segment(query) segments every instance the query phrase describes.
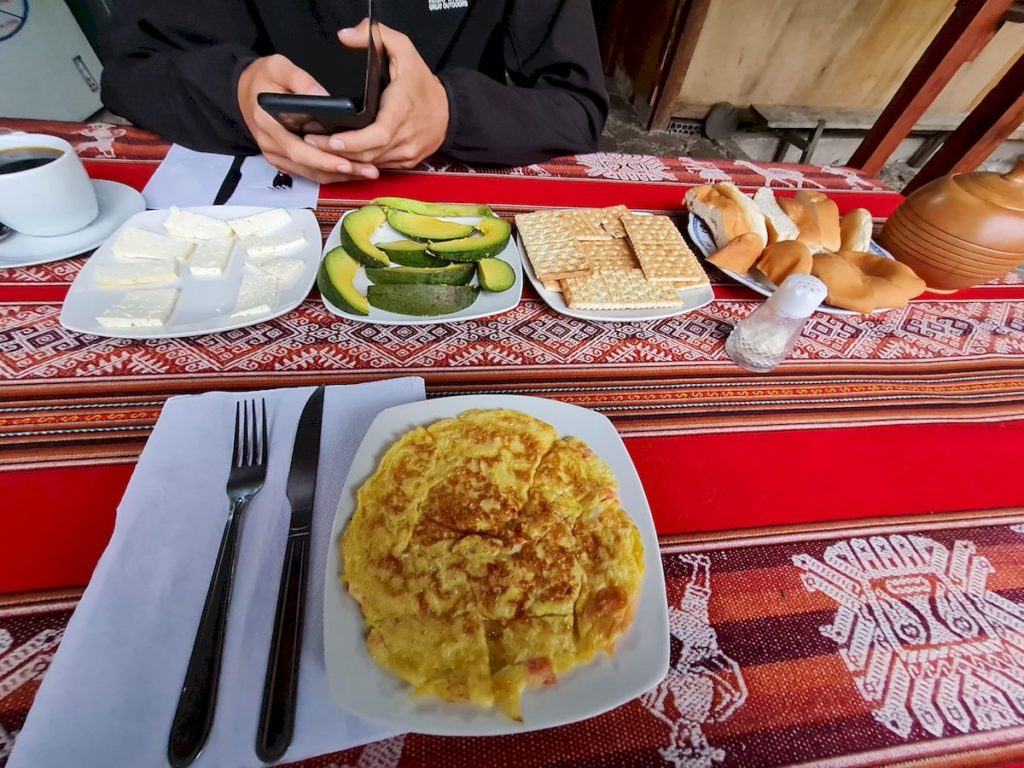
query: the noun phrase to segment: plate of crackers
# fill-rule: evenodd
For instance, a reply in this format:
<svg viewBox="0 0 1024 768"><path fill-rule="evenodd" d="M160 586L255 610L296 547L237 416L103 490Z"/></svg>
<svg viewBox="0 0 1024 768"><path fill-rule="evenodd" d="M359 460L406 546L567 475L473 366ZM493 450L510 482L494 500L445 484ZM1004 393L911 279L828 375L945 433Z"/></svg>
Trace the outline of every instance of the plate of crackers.
<svg viewBox="0 0 1024 768"><path fill-rule="evenodd" d="M674 316L706 306L715 299L709 280L698 260L671 219L666 216L630 211L625 205L613 207L543 211L516 215L518 240L523 257L524 271L542 299L555 311L570 316L599 322L648 321Z"/></svg>

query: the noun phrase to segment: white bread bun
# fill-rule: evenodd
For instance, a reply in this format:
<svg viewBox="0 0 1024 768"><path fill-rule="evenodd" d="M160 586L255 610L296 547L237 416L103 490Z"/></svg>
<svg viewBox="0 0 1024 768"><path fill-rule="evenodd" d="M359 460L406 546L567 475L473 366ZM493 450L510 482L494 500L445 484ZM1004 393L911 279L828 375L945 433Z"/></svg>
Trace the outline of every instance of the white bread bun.
<svg viewBox="0 0 1024 768"><path fill-rule="evenodd" d="M685 196L685 202L691 214L698 216L709 228L717 247L721 249L737 237L750 231L742 210L736 203L722 195L709 185L702 185L688 190Z"/></svg>
<svg viewBox="0 0 1024 768"><path fill-rule="evenodd" d="M863 208L859 208L851 211L844 216L841 221L841 251L847 251L868 252L871 240L873 221L870 212Z"/></svg>
<svg viewBox="0 0 1024 768"><path fill-rule="evenodd" d="M799 230L796 224L785 213L779 205L772 190L766 187L762 187L753 195L753 202L760 212L764 215L768 234L767 241L769 245L784 241L796 240L799 234Z"/></svg>
<svg viewBox="0 0 1024 768"><path fill-rule="evenodd" d="M837 204L821 192L814 190L801 190L796 193L796 199L814 211L816 218L822 246L829 252L836 252L842 247L839 212Z"/></svg>
<svg viewBox="0 0 1024 768"><path fill-rule="evenodd" d="M765 246L768 242L768 232L765 217L750 198L745 195L738 187L730 182L721 182L715 185L715 189L723 196L738 204L742 210L750 231L761 236Z"/></svg>
<svg viewBox="0 0 1024 768"><path fill-rule="evenodd" d="M791 198L778 198L778 204L790 219L796 224L799 233L797 239L807 245L813 254L829 252L822 243L816 215L814 210L798 200Z"/></svg>

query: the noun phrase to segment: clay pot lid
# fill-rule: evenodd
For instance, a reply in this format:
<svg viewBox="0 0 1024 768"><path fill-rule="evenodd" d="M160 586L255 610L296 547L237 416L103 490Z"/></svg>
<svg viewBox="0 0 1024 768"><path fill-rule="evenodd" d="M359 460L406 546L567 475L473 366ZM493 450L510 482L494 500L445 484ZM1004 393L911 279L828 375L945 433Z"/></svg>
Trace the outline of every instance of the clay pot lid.
<svg viewBox="0 0 1024 768"><path fill-rule="evenodd" d="M990 172L978 172L954 176L953 181L967 193L1002 207L1017 211L1024 212L1024 155L1018 158L1014 168L1005 174Z"/></svg>

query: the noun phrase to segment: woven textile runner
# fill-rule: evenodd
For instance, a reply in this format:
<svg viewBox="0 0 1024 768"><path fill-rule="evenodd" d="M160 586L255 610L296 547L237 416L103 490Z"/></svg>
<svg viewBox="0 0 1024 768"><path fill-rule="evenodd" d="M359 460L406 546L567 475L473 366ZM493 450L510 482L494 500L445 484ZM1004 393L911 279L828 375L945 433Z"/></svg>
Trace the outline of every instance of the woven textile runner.
<svg viewBox="0 0 1024 768"><path fill-rule="evenodd" d="M1024 509L872 524L867 522L662 539L672 639L669 676L653 691L603 716L566 727L510 737L462 739L409 735L298 763L302 768L443 766L469 768L487 765L610 767L615 766L750 767L794 765L852 766L997 764L1024 755ZM0 767L11 748L75 603L72 593L0 602Z"/></svg>

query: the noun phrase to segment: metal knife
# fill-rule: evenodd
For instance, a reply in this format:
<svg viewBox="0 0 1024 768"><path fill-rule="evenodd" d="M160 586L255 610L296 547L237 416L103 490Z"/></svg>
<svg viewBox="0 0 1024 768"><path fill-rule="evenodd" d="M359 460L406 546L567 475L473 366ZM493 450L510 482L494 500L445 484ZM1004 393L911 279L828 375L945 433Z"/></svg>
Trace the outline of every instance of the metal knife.
<svg viewBox="0 0 1024 768"><path fill-rule="evenodd" d="M236 155L213 201L213 205L223 205L230 199L237 187L241 179L241 167L247 156L241 155Z"/></svg>
<svg viewBox="0 0 1024 768"><path fill-rule="evenodd" d="M298 685L308 564L310 553L310 534L320 446L324 393L324 386L320 386L310 397L303 409L297 428L286 492L291 508L291 519L283 564L256 743L256 754L264 762L274 762L280 759L287 749L293 736L296 698Z"/></svg>

